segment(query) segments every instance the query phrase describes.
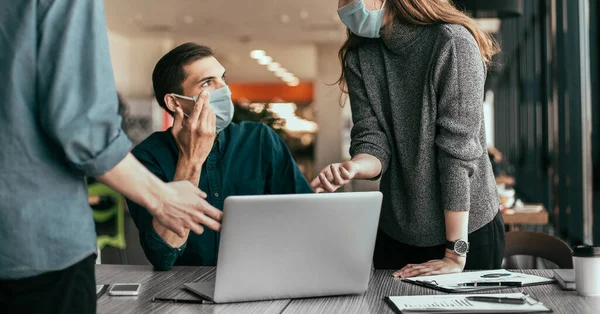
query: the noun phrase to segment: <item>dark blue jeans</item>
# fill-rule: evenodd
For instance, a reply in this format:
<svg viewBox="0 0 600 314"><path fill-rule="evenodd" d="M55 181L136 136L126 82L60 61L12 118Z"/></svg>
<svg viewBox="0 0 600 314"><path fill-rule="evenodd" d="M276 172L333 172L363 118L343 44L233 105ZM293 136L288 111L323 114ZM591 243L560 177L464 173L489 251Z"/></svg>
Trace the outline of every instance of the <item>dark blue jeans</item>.
<svg viewBox="0 0 600 314"><path fill-rule="evenodd" d="M9 313L41 313L64 314L73 313L96 314L95 267L96 254L94 254L63 270L50 272L28 278L16 280L0 280L0 311L11 309Z"/></svg>

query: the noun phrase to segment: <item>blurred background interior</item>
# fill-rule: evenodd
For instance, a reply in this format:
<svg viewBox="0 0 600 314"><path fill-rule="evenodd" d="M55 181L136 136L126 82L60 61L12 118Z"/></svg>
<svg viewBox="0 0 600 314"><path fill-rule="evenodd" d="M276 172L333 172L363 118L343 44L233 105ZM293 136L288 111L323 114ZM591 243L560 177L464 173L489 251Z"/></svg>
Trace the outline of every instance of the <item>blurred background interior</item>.
<svg viewBox="0 0 600 314"><path fill-rule="evenodd" d="M234 121L250 120L263 122L274 128L287 143L304 174L309 180L327 164L347 159L352 125L350 106L340 106L340 91L335 83L341 73L337 53L346 36L346 30L337 15L337 1L315 0L125 0L104 0L111 54L124 128L135 145L153 132L168 128L173 121L157 104L153 95L151 73L158 59L177 45L190 41L214 48L217 59L226 67L236 109ZM489 70L485 98L483 102L489 153L495 171L507 231L536 231L560 238L570 245L600 243L600 117L599 46L598 19L600 12L597 0L460 0L454 2L476 19L481 27L494 35L503 49ZM102 263L148 264L138 243L137 230L128 215L122 197L97 183L90 182L90 200L97 223ZM344 191L362 191L378 189L378 181L355 181ZM557 266L544 259L515 260L524 268Z"/></svg>

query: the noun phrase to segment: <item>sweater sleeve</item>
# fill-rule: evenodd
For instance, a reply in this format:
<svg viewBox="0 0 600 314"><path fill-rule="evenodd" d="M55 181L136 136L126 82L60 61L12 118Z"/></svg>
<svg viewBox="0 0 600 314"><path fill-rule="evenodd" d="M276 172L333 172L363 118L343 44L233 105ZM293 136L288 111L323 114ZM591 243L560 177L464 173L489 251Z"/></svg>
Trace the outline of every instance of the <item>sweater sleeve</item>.
<svg viewBox="0 0 600 314"><path fill-rule="evenodd" d="M352 114L353 126L351 133L351 140L350 153L352 157L362 153L366 153L375 157L382 163L382 173L387 170L391 156L391 148L388 139L379 122L368 99L365 83L362 78L360 70L358 56L356 51L348 51L345 65L346 73L346 77Z"/></svg>
<svg viewBox="0 0 600 314"><path fill-rule="evenodd" d="M443 48L437 61L433 77L437 100L437 132L435 142L438 149L437 158L442 194L442 201L445 210L456 211L469 211L470 207L471 185L471 178L477 170L477 160L486 152L479 139L483 113L483 105L485 74L486 70L477 45L473 38L454 37Z"/></svg>

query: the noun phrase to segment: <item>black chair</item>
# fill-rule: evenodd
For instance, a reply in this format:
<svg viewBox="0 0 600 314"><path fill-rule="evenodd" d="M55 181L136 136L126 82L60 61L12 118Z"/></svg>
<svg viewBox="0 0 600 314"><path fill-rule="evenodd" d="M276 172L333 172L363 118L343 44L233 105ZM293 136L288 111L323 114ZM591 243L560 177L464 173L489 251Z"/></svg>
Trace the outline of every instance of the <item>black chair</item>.
<svg viewBox="0 0 600 314"><path fill-rule="evenodd" d="M553 236L542 233L519 231L505 233L505 252L504 256L507 263L506 268L516 268L510 264L511 257L519 255L524 255L547 260L555 264L562 269L573 269L572 251L568 244L561 240Z"/></svg>

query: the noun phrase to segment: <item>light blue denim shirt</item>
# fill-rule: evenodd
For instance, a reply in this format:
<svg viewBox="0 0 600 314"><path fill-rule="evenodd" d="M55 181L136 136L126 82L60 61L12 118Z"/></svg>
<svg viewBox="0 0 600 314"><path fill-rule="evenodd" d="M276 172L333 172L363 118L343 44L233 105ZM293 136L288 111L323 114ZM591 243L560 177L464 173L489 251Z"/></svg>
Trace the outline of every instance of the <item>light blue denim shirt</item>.
<svg viewBox="0 0 600 314"><path fill-rule="evenodd" d="M131 144L121 129L116 92L110 59L102 0L14 0L0 2L0 134L0 279L20 279L68 267L96 252L96 235L91 210L87 202L87 190L84 177L102 174L114 167L129 151Z"/></svg>

